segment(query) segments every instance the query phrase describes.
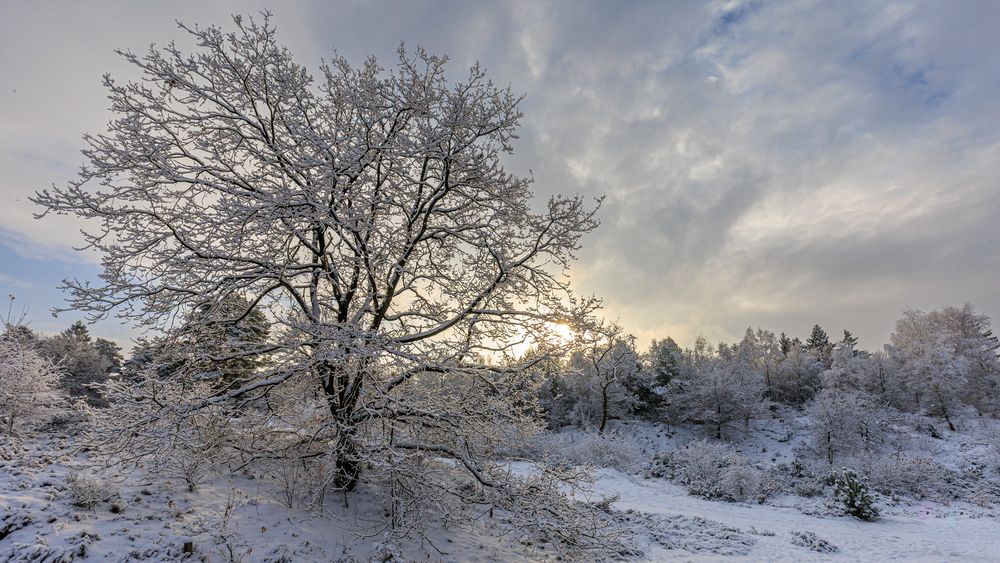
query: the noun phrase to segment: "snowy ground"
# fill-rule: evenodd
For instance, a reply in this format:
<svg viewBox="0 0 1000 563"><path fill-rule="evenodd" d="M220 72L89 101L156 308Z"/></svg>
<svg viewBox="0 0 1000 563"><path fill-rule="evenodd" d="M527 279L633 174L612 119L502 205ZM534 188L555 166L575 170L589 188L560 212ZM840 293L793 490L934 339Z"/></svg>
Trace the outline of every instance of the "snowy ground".
<svg viewBox="0 0 1000 563"><path fill-rule="evenodd" d="M364 495L355 495L347 506L336 500L327 504L337 512L321 515L299 508L289 508L282 503L283 492L272 482L244 477L205 484L195 494L180 485L97 471L84 454L71 455L73 441L69 436L38 433L14 442L0 440L0 561L172 561L189 557L202 561L392 561L391 555L410 561L500 561L518 557L511 548L485 530L476 534L463 530L431 530L426 536L401 545L384 544L373 505L360 502ZM95 474L116 494L114 499L87 509L72 505L66 484L68 474L76 469ZM186 557L183 545L190 541L193 553Z"/></svg>
<svg viewBox="0 0 1000 563"><path fill-rule="evenodd" d="M527 555L504 542L487 522L476 530L434 529L406 543L383 545L375 505L363 503L364 495L355 495L346 507L342 501L329 502L332 512L325 515L283 505L281 491L275 483L249 475L204 485L193 494L185 486L98 471L84 453L74 453L73 430L29 433L16 440L0 438L0 561L167 561L185 558L184 545L189 541L196 561L384 561L391 554L409 561L494 561L547 559L541 551ZM617 497L608 515L626 528L639 560L914 561L995 561L1000 559L1000 525L996 508L960 502L945 504L927 501L883 502L881 521L868 523L832 513L821 498L808 499L786 495L770 499L766 504L736 504L690 497L683 487L660 478L642 478L639 465L626 463L620 468L597 468L591 498ZM639 424L618 426L632 438L638 458L647 458L652 452L678 446L694 437L690 432ZM89 509L72 506L66 483L70 472L81 470L95 474L113 496ZM777 430L765 431L740 445L759 459L788 461L797 439ZM973 436L953 435L936 445L937 456L958 467L980 447ZM530 463L513 464L517 472L531 471Z"/></svg>
<svg viewBox="0 0 1000 563"><path fill-rule="evenodd" d="M658 480L635 478L611 469L598 470L596 494L620 496L613 508L634 511L636 520L643 520L644 515L655 515L660 522L686 522L680 529L669 530L663 542L649 540L641 547L647 560L656 561L671 559L696 560L719 560L723 555L752 560L913 561L996 561L1000 556L1000 524L994 515L972 510L966 513L931 503L910 507L902 514L884 514L881 521L870 523L843 516L818 516L803 513L802 507L795 505L795 497L782 497L776 504L784 502L787 506L761 505L743 505L705 500L687 495L683 487ZM795 544L796 532L811 532L839 549L834 553L822 553ZM717 533L723 527L731 531L729 535Z"/></svg>

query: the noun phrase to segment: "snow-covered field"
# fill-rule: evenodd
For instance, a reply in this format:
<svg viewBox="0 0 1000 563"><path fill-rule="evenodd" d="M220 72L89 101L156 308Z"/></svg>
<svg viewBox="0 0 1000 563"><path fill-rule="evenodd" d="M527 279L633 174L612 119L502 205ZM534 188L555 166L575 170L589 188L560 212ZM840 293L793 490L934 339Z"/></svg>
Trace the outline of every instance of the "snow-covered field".
<svg viewBox="0 0 1000 563"><path fill-rule="evenodd" d="M281 486L252 472L205 484L194 493L182 485L104 470L83 452L76 451L73 426L55 430L33 432L0 441L0 561L167 561L188 558L204 561L489 561L556 559L543 548L508 545L488 518L471 528L432 528L406 542L387 543L378 523L383 520L363 493L328 500L325 514L287 505ZM1000 558L1000 524L995 506L910 499L880 499L881 520L865 523L831 510L824 497L774 496L763 504L722 502L691 496L683 486L662 478L643 477L643 461L654 452L680 448L694 437L693 432L645 424L618 424L616 434L630 449L632 460L614 459L615 467L595 468L590 500L614 498L606 517L620 525L634 551L625 558L646 561L684 560L881 561L994 561ZM789 457L796 441L763 431L739 446L756 459L779 460ZM979 454L975 434L954 433L939 441L936 458L960 466ZM73 505L88 484L94 485L92 507ZM563 449L588 438L574 432L558 437ZM530 462L513 463L514 472L532 472ZM77 492L70 491L75 476Z"/></svg>

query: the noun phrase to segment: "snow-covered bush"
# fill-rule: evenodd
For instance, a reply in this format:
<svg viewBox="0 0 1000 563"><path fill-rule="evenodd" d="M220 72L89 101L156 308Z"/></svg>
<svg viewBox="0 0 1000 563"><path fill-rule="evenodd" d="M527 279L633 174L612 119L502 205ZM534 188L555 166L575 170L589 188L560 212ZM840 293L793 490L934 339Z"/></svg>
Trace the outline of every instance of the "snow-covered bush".
<svg viewBox="0 0 1000 563"><path fill-rule="evenodd" d="M71 471L66 478L67 491L73 505L88 510L100 503L114 499L119 494L116 490L96 476L82 471Z"/></svg>
<svg viewBox="0 0 1000 563"><path fill-rule="evenodd" d="M800 531L794 530L790 533L791 537L791 544L802 547L821 553L835 553L839 551L839 548L833 544L821 538L811 531Z"/></svg>
<svg viewBox="0 0 1000 563"><path fill-rule="evenodd" d="M873 521L879 519L879 511L875 505L874 498L866 480L850 469L844 468L834 476L833 485L833 499L843 509L844 513L855 517L863 521Z"/></svg>
<svg viewBox="0 0 1000 563"><path fill-rule="evenodd" d="M143 471L150 475L164 477L181 482L192 492L202 483L226 468L229 462L238 459L239 451L255 447L253 436L263 437L253 429L260 421L249 413L241 413L237 416L219 407L204 406L193 413L185 412L192 407L192 394L210 390L210 383L174 378L163 379L148 371L129 380L113 378L98 386L101 394L110 401L107 408L83 406L92 422L87 438L91 446L122 464L130 464L141 459ZM239 439L233 438L238 428L244 433ZM136 401L149 402L137 409Z"/></svg>
<svg viewBox="0 0 1000 563"><path fill-rule="evenodd" d="M585 432L540 433L529 440L525 447L516 453L530 459L579 466L613 467L625 470L633 469L639 462L641 455L641 448L633 436L613 431L608 433Z"/></svg>
<svg viewBox="0 0 1000 563"><path fill-rule="evenodd" d="M37 413L45 407L57 404L62 401L55 390L61 374L56 366L37 352L30 342L23 338L17 338L9 325L4 335L0 337L0 418L7 433L12 433L16 422L23 418Z"/></svg>
<svg viewBox="0 0 1000 563"><path fill-rule="evenodd" d="M685 486L690 494L707 498L741 502L745 501L762 502L780 489L779 483L766 472L752 465L743 454L723 444L704 441L696 441L681 449L654 457L649 473L653 476L670 478Z"/></svg>
<svg viewBox="0 0 1000 563"><path fill-rule="evenodd" d="M942 489L946 471L930 458L896 453L857 458L854 465L865 475L868 483L877 491L887 496L908 496L923 497L939 493Z"/></svg>
<svg viewBox="0 0 1000 563"><path fill-rule="evenodd" d="M824 494L824 485L812 464L797 457L790 463L779 463L770 470L775 482L779 483L782 489L799 496L806 497L814 497Z"/></svg>

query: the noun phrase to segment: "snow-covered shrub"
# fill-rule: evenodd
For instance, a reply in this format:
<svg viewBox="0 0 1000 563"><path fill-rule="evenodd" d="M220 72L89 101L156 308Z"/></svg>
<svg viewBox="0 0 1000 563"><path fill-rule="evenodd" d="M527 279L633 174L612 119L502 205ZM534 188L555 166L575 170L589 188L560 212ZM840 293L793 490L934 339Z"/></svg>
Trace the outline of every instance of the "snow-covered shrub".
<svg viewBox="0 0 1000 563"><path fill-rule="evenodd" d="M289 508L322 509L325 498L331 487L332 476L334 472L332 465L323 456L307 459L282 459L272 460L262 465L265 471L279 487L275 495L278 501Z"/></svg>
<svg viewBox="0 0 1000 563"><path fill-rule="evenodd" d="M94 475L80 471L71 471L66 478L67 490L73 505L85 509L91 509L101 502L109 501L118 495L117 491Z"/></svg>
<svg viewBox="0 0 1000 563"><path fill-rule="evenodd" d="M774 481L781 484L781 488L796 495L804 497L814 497L824 494L824 486L811 464L797 457L790 463L781 463L774 466L771 471Z"/></svg>
<svg viewBox="0 0 1000 563"><path fill-rule="evenodd" d="M802 547L821 553L835 553L839 551L837 546L821 538L811 531L801 531L793 530L791 533L791 544Z"/></svg>
<svg viewBox="0 0 1000 563"><path fill-rule="evenodd" d="M744 501L761 502L781 488L778 482L767 473L752 465L743 454L723 444L701 441L690 443L686 448L655 457L650 474L654 476L665 476L671 478L684 485L690 494L707 498L740 502Z"/></svg>
<svg viewBox="0 0 1000 563"><path fill-rule="evenodd" d="M879 512L875 504L874 498L866 480L850 469L845 468L834 476L834 485L833 498L843 509L844 513L855 517L863 521L873 521L879 519Z"/></svg>
<svg viewBox="0 0 1000 563"><path fill-rule="evenodd" d="M238 449L251 451L255 444L247 435L238 440L233 437L236 426L248 430L250 416L246 413L235 414L217 407L204 406L193 413L184 411L192 406L191 393L209 392L211 384L179 378L161 379L151 370L128 380L113 378L99 386L102 395L110 401L107 408L84 407L92 422L89 439L99 450L120 463L127 463L135 459L146 458L143 469L147 474L169 478L183 483L192 493L202 483L224 469L228 461L236 458ZM156 409L145 410L156 404Z"/></svg>
<svg viewBox="0 0 1000 563"><path fill-rule="evenodd" d="M588 432L540 433L529 440L527 444L519 453L530 459L555 463L580 466L611 467L627 470L633 469L639 463L641 448L632 435L612 431L604 433Z"/></svg>
<svg viewBox="0 0 1000 563"><path fill-rule="evenodd" d="M58 368L50 361L44 358L27 339L15 337L9 325L4 335L0 336L0 419L3 423L3 429L8 433L12 433L16 422L23 418L37 413L43 408L60 402L56 388L60 375Z"/></svg>
<svg viewBox="0 0 1000 563"><path fill-rule="evenodd" d="M3 506L3 511L0 515L0 542L14 532L28 526L33 522L33 518L26 508L15 509L11 506Z"/></svg>
<svg viewBox="0 0 1000 563"><path fill-rule="evenodd" d="M906 455L898 453L857 459L855 465L867 478L868 483L878 492L891 496L910 496L923 497L941 492L945 470L930 458Z"/></svg>
<svg viewBox="0 0 1000 563"><path fill-rule="evenodd" d="M387 538L376 543L368 561L370 563L407 563L405 558L392 538Z"/></svg>

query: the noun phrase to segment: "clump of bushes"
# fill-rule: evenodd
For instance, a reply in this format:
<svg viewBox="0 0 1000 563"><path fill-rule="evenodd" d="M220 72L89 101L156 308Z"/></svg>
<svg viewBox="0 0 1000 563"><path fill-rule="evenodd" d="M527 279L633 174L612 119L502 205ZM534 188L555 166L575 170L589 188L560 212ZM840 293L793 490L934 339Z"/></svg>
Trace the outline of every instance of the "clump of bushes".
<svg viewBox="0 0 1000 563"><path fill-rule="evenodd" d="M631 471L640 465L640 454L641 448L632 436L615 432L596 433L592 432L566 432L556 434L542 433L529 440L528 445L513 453L534 459L575 466L611 467Z"/></svg>
<svg viewBox="0 0 1000 563"><path fill-rule="evenodd" d="M700 441L696 441L681 449L655 456L647 473L650 477L658 477L671 479L685 486L690 494L704 498L740 502L762 502L780 489L779 483L766 472L752 465L743 454L723 444Z"/></svg>

